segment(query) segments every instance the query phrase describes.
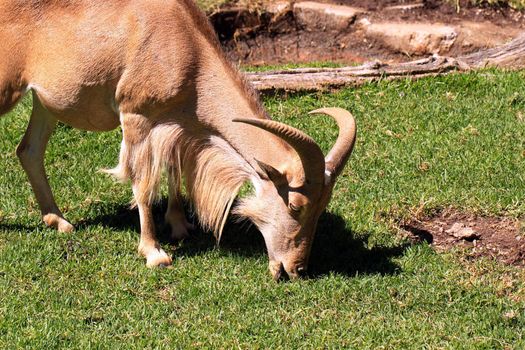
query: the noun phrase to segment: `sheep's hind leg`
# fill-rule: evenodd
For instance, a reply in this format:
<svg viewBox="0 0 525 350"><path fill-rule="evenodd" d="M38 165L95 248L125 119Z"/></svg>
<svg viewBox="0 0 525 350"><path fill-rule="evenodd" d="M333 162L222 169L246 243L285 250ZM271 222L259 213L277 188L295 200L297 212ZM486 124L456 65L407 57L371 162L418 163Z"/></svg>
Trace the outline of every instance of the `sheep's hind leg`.
<svg viewBox="0 0 525 350"><path fill-rule="evenodd" d="M43 107L36 94L33 93L33 108L32 113L28 127L24 136L17 148L17 155L28 177L41 210L43 220L47 226L53 227L57 229L61 232L70 232L75 229L69 222L65 220L55 201L48 181L45 173L44 162L44 155L47 143L57 123L56 118L48 111Z"/></svg>
<svg viewBox="0 0 525 350"><path fill-rule="evenodd" d="M171 228L171 238L177 240L183 239L189 236L188 231L194 230L194 225L188 222L186 218L180 196L180 176L176 175L172 168L168 175L168 187L169 193L167 210L165 214L165 221Z"/></svg>

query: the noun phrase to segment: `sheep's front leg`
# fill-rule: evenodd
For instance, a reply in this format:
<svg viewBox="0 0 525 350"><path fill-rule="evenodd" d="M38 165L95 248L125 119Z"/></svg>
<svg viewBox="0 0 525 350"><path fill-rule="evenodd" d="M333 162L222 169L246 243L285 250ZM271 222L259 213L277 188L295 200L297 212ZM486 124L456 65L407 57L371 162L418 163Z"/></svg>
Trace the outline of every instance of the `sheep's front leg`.
<svg viewBox="0 0 525 350"><path fill-rule="evenodd" d="M160 174L153 170L154 159L155 155L152 152L151 141L149 138L152 126L150 122L144 116L136 114L121 114L121 124L123 132L123 140L120 152L119 164L117 168L109 172L121 178L129 178L131 181L135 202L139 210L140 222L140 240L138 250L139 253L146 258L148 267L163 266L168 266L172 264L172 258L161 248L157 238L153 219L152 210L153 194L156 188Z"/></svg>
<svg viewBox="0 0 525 350"><path fill-rule="evenodd" d="M167 210L165 214L165 221L171 228L171 238L177 240L183 239L189 236L188 230L194 230L194 225L188 222L186 218L180 196L180 177L173 171L168 172L168 187L169 193Z"/></svg>
<svg viewBox="0 0 525 350"><path fill-rule="evenodd" d="M42 218L46 225L57 229L61 232L70 232L75 229L69 222L65 220L55 201L48 181L45 173L44 164L44 154L49 139L57 123L56 119L40 102L37 95L33 92L33 108L32 113L28 127L24 136L17 148L17 155L28 177L42 214Z"/></svg>
<svg viewBox="0 0 525 350"><path fill-rule="evenodd" d="M139 253L147 259L146 265L149 267L165 267L172 264L172 259L160 246L157 240L153 218L151 204L137 201L137 205L139 212L141 230L140 233L140 241L138 249ZM134 183L133 188L133 192L136 200L141 197L140 193L140 185Z"/></svg>

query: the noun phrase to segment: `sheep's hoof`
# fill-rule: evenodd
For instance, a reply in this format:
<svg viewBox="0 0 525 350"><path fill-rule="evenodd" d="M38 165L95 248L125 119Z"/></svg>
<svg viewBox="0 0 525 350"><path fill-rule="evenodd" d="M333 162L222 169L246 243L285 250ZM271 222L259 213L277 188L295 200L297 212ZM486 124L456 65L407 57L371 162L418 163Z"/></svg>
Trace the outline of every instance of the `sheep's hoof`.
<svg viewBox="0 0 525 350"><path fill-rule="evenodd" d="M74 231L74 226L72 225L66 220L62 217L56 214L50 213L52 214L47 214L43 216L43 220L46 225L46 226L54 228L63 233L70 233Z"/></svg>
<svg viewBox="0 0 525 350"><path fill-rule="evenodd" d="M166 268L172 265L172 259L162 248L158 247L153 247L147 248L143 247L139 247L139 253L146 258L147 262L146 261L146 266L150 268L160 267L161 268Z"/></svg>

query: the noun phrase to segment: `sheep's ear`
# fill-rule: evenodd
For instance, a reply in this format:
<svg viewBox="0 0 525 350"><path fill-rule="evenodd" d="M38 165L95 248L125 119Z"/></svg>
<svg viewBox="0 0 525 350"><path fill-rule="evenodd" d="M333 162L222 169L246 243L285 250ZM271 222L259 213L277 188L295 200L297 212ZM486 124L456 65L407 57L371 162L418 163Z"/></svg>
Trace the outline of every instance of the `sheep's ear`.
<svg viewBox="0 0 525 350"><path fill-rule="evenodd" d="M285 175L281 173L276 169L270 165L256 159L255 160L260 169L261 170L256 173L263 179L269 180L271 181L277 185L282 185L280 184L286 183L286 179Z"/></svg>

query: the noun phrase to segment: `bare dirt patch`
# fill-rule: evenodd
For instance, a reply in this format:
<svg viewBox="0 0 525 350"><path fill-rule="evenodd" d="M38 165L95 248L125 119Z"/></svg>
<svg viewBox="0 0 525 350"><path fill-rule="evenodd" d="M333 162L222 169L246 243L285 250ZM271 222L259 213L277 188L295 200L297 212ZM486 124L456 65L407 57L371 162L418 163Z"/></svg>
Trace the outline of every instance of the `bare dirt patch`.
<svg viewBox="0 0 525 350"><path fill-rule="evenodd" d="M468 256L473 258L482 257L487 257L495 259L503 263L512 265L525 266L525 236L521 230L520 220L512 218L498 217L488 217L448 210L420 220L414 220L400 226L410 239L416 242L427 242L438 251L445 251L454 248L464 249Z"/></svg>
<svg viewBox="0 0 525 350"><path fill-rule="evenodd" d="M374 60L389 62L399 62L433 54L457 56L500 45L514 38L525 29L525 13L508 8L474 7L462 1L459 13L454 5L436 0L380 0L345 0L301 1L274 0L254 9L232 3L211 14L210 18L224 47L234 61L247 64L275 64L320 61L329 61L345 63L361 63Z"/></svg>

